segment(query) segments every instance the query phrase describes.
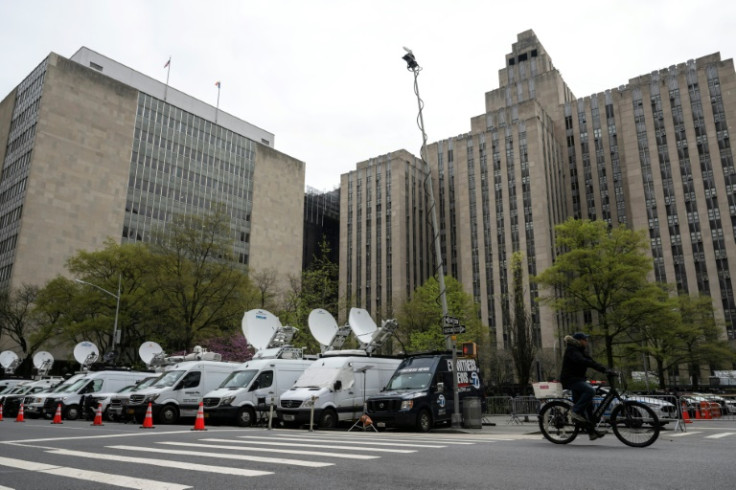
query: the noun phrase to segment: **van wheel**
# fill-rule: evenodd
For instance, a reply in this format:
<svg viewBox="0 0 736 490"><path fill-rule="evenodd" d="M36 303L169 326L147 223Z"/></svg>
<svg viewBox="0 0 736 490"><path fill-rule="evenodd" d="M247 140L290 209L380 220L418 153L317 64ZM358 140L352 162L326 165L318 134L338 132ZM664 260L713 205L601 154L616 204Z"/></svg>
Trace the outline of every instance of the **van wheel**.
<svg viewBox="0 0 736 490"><path fill-rule="evenodd" d="M333 429L337 428L338 422L338 418L337 414L333 409L329 408L322 411L319 422L319 428L326 429Z"/></svg>
<svg viewBox="0 0 736 490"><path fill-rule="evenodd" d="M159 414L159 421L163 424L172 424L177 422L179 418L179 411L177 407L173 405L165 405L161 410Z"/></svg>
<svg viewBox="0 0 736 490"><path fill-rule="evenodd" d="M65 410L65 418L68 420L77 420L79 417L81 413L80 406L78 405L69 405Z"/></svg>
<svg viewBox="0 0 736 490"><path fill-rule="evenodd" d="M241 407L238 412L236 418L236 422L238 426L243 427L249 427L253 425L255 421L255 415L254 410L250 407Z"/></svg>
<svg viewBox="0 0 736 490"><path fill-rule="evenodd" d="M424 409L419 412L417 417L417 421L416 426L417 430L421 432L428 432L432 429L433 425L432 419L431 415L428 410Z"/></svg>

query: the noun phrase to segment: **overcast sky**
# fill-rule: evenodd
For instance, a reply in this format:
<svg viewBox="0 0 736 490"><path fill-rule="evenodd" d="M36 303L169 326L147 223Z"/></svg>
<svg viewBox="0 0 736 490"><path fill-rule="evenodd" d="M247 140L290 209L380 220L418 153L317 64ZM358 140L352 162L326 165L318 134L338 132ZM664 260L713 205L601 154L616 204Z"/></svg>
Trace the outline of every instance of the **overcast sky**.
<svg viewBox="0 0 736 490"><path fill-rule="evenodd" d="M0 0L0 99L4 98L50 51L69 58L83 45L164 83L166 79L165 63L171 57L170 86L214 105L217 100L216 81L221 81L220 109L275 134L275 148L306 163L306 185L325 191L338 187L340 175L354 169L356 163L403 148L418 156L422 138L417 125L417 102L413 90L413 77L402 60L404 45L412 49L423 70L419 77L420 94L425 104L424 121L429 143L470 131L470 118L484 113L484 94L498 87L498 73L519 33L532 28L577 98L626 84L630 78L719 51L723 59L736 57L736 3L732 0L603 0L593 1L395 0L343 1L333 0L122 0Z"/></svg>

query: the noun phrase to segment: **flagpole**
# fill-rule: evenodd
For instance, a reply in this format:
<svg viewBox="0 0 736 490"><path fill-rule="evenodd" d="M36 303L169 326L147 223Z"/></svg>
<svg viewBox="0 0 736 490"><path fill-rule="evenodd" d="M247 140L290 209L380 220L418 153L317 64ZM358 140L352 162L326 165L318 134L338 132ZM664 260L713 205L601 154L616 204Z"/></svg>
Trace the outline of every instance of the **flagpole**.
<svg viewBox="0 0 736 490"><path fill-rule="evenodd" d="M221 89L221 82L218 81L216 84L218 89L217 96L217 100L215 116L215 121L213 122L217 123L219 110L220 91Z"/></svg>
<svg viewBox="0 0 736 490"><path fill-rule="evenodd" d="M167 95L169 83L170 68L171 56L170 56L165 66L167 69L166 86L165 84L164 100L166 103L167 99Z"/></svg>

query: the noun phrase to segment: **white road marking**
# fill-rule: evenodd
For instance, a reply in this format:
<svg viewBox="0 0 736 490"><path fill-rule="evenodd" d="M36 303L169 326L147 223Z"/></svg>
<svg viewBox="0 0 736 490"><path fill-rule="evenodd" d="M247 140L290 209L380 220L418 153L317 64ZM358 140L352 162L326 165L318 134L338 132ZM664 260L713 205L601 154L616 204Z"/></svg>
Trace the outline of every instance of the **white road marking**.
<svg viewBox="0 0 736 490"><path fill-rule="evenodd" d="M670 434L669 437L680 437L698 434L701 433L698 431L692 431L688 432L681 432Z"/></svg>
<svg viewBox="0 0 736 490"><path fill-rule="evenodd" d="M303 444L298 447L311 448L347 450L354 450L378 452L396 453L403 454L408 454L418 452L414 450L377 448L360 446L353 446L331 445L323 444ZM262 441L256 441L249 438L248 441L231 441L237 443L245 443L263 445L293 447L294 443L284 442Z"/></svg>
<svg viewBox="0 0 736 490"><path fill-rule="evenodd" d="M408 447L423 448L445 448L448 446L442 445L414 444L391 442L381 442L361 440L352 441L362 445L364 444L384 446ZM351 441L348 439L327 439L304 437L279 437L279 440L285 440L303 442L316 442L314 441L322 442L341 443ZM255 439L262 439L273 440L273 437L257 436L251 436L247 435L237 437L250 440Z"/></svg>
<svg viewBox="0 0 736 490"><path fill-rule="evenodd" d="M309 451L290 449L274 449L259 447L240 446L228 445L202 445L203 448L221 449L225 449L233 451L252 451L262 453L275 453L294 454L312 456L318 456L349 459L357 459L362 460L377 459L381 456L358 454L335 453L329 452L313 451ZM183 442L159 442L159 444L182 446L191 446L191 443ZM229 443L238 442L228 439L203 439L203 441L210 442L224 442Z"/></svg>
<svg viewBox="0 0 736 490"><path fill-rule="evenodd" d="M190 450L181 450L131 446L117 445L118 446L107 446L112 449L169 454L211 457L223 459L281 464L286 464L295 466L318 467L333 466L334 463L307 461L303 460L280 458L274 458L244 455L237 455L226 453L218 453ZM207 448L207 445L193 444L186 445L195 448Z"/></svg>
<svg viewBox="0 0 736 490"><path fill-rule="evenodd" d="M16 459L0 457L0 465L7 466L20 469L76 479L108 484L114 481L114 485L127 488L151 490L185 490L193 487L178 484L146 479L79 469ZM0 487L0 489L6 489L9 487Z"/></svg>
<svg viewBox="0 0 736 490"><path fill-rule="evenodd" d="M47 451L52 454L82 457L119 462L142 464L187 470L242 476L260 476L274 474L270 472L220 466L215 466L161 459L155 459L131 457L118 455L112 455L70 450L58 449L57 450Z"/></svg>
<svg viewBox="0 0 736 490"><path fill-rule="evenodd" d="M734 432L726 432L722 433L714 434L707 436L706 437L706 438L717 439L723 438L729 436L734 435Z"/></svg>

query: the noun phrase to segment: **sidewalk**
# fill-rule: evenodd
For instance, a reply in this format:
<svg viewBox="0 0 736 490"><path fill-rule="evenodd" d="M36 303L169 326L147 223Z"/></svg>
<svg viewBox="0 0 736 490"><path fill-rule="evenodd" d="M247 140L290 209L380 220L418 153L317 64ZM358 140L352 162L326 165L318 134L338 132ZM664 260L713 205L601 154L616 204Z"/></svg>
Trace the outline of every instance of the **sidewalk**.
<svg viewBox="0 0 736 490"><path fill-rule="evenodd" d="M461 428L446 427L433 429L433 432L444 433L483 434L540 434L537 415L511 417L511 415L487 415L482 418L482 427L479 429L460 427Z"/></svg>

